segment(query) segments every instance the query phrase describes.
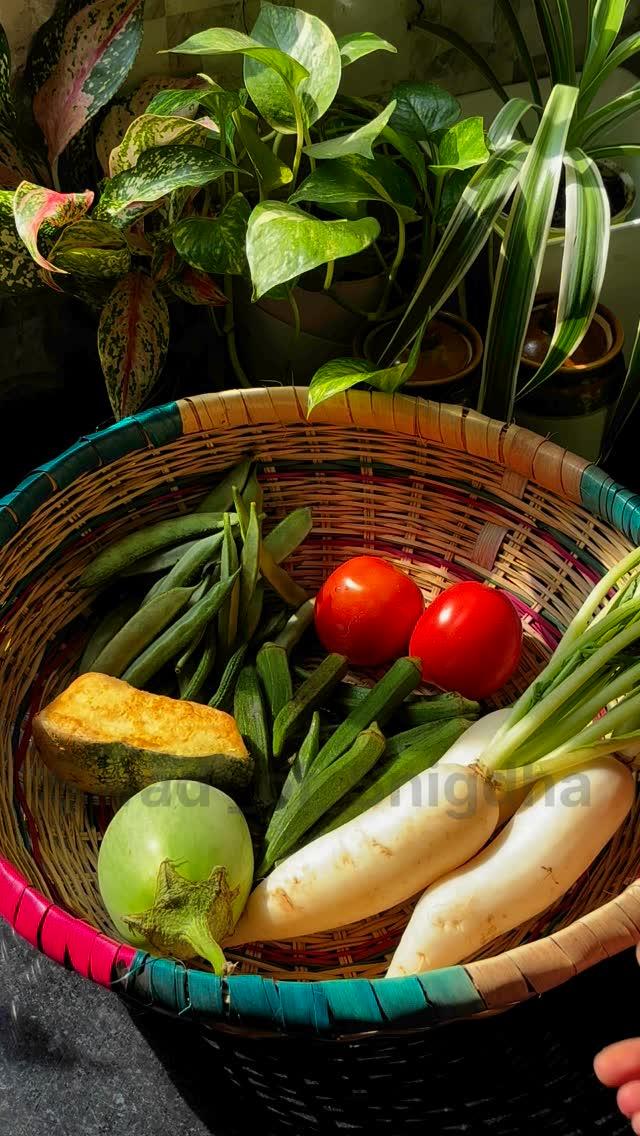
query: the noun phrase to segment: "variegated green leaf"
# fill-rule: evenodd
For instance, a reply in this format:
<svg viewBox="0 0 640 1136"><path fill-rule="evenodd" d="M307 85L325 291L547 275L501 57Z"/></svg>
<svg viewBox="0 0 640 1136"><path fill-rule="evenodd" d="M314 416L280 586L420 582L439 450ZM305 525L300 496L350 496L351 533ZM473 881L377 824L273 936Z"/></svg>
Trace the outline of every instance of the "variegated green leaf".
<svg viewBox="0 0 640 1136"><path fill-rule="evenodd" d="M34 114L47 142L50 162L55 162L68 143L86 122L96 114L118 90L127 76L139 48L142 36L143 0L96 0L75 14L66 26L56 65L33 99Z"/></svg>
<svg viewBox="0 0 640 1136"><path fill-rule="evenodd" d="M596 81L621 29L627 6L629 0L597 0L591 21L591 29L588 47L580 82L581 93L588 89L591 84Z"/></svg>
<svg viewBox="0 0 640 1136"><path fill-rule="evenodd" d="M259 134L257 118L247 110L239 109L233 115L233 121L255 171L261 186L263 196L268 196L272 190L291 183L293 179L293 173L290 167L280 159L270 146L263 142Z"/></svg>
<svg viewBox="0 0 640 1136"><path fill-rule="evenodd" d="M567 0L532 0L549 65L549 70L553 84L574 84L576 80L573 28Z"/></svg>
<svg viewBox="0 0 640 1136"><path fill-rule="evenodd" d="M202 98L202 104L217 125L220 131L224 133L228 143L233 143L234 127L232 119L234 112L239 111L245 106L248 100L248 94L244 89L234 90L214 89L209 88Z"/></svg>
<svg viewBox="0 0 640 1136"><path fill-rule="evenodd" d="M419 357L424 331L423 327L417 336L407 359L389 367L380 369L362 359L344 358L329 361L316 372L310 383L307 414L311 413L313 409L334 395L352 388L360 382L365 382L376 389L386 393L395 393L413 374Z"/></svg>
<svg viewBox="0 0 640 1136"><path fill-rule="evenodd" d="M519 178L527 153L527 146L514 141L510 146L492 155L484 166L475 172L450 220L428 268L415 290L410 303L394 335L380 357L380 365L387 365L395 359L401 350L413 341L421 326L446 303L484 247Z"/></svg>
<svg viewBox="0 0 640 1136"><path fill-rule="evenodd" d="M13 193L0 189L0 295L25 293L45 287L44 281L33 259L24 244L16 229L13 212Z"/></svg>
<svg viewBox="0 0 640 1136"><path fill-rule="evenodd" d="M606 269L610 235L610 208L607 193L595 161L579 150L565 155L566 183L566 229L556 324L547 355L531 380L519 393L519 397L543 384L577 349L589 328L597 309Z"/></svg>
<svg viewBox="0 0 640 1136"><path fill-rule="evenodd" d="M607 78L620 68L624 66L627 61L640 52L640 32L635 32L626 38L616 47L612 50L595 76L587 85L582 80L579 104L579 116L582 116Z"/></svg>
<svg viewBox="0 0 640 1136"><path fill-rule="evenodd" d="M397 49L394 45L371 32L353 33L340 37L337 41L343 68L374 52L381 51L397 53Z"/></svg>
<svg viewBox="0 0 640 1136"><path fill-rule="evenodd" d="M169 286L173 293L181 300L191 305L223 307L229 302L224 293L209 275L188 266L180 275L170 279Z"/></svg>
<svg viewBox="0 0 640 1136"><path fill-rule="evenodd" d="M525 99L519 98L512 98L504 105L496 115L487 132L487 139L492 148L500 148L512 141L515 132L525 114L534 108L532 103Z"/></svg>
<svg viewBox="0 0 640 1136"><path fill-rule="evenodd" d="M371 200L383 201L397 209L411 212L416 200L415 188L406 173L397 163L383 155L377 154L371 161L354 155L347 157L322 162L302 183L289 199L291 205L304 200L323 206L364 202Z"/></svg>
<svg viewBox="0 0 640 1136"><path fill-rule="evenodd" d="M252 37L232 28L213 28L196 34L183 43L169 50L176 53L201 55L240 54L252 60L258 75L264 74L268 77L259 84L271 94L275 91L281 97L284 90L286 106L290 108L296 91L304 80L309 79L309 71L293 56L280 49L276 42L263 40L260 36ZM267 108L260 101L260 91L254 91L245 71L245 80L251 96L261 112L268 119Z"/></svg>
<svg viewBox="0 0 640 1136"><path fill-rule="evenodd" d="M141 272L131 272L118 281L110 294L101 314L98 330L98 348L109 397L115 418L119 419L135 412L149 397L165 363L169 337L169 315L166 303L159 289L149 277Z"/></svg>
<svg viewBox="0 0 640 1136"><path fill-rule="evenodd" d="M100 166L104 176L109 177L110 159L112 151L120 145L129 127L134 122L134 115L126 106L114 103L102 120L96 138L95 147Z"/></svg>
<svg viewBox="0 0 640 1136"><path fill-rule="evenodd" d="M246 246L255 299L259 298L271 289L321 265L340 258L357 254L374 242L380 234L380 225L373 217L355 221L323 221L311 216L293 205L272 201L265 201L255 206L249 221Z"/></svg>
<svg viewBox="0 0 640 1136"><path fill-rule="evenodd" d="M332 104L338 89L342 68L339 47L329 27L319 18L297 8L263 2L251 33L253 38L272 50L277 49L302 67L306 73L299 83L285 85L281 76L253 54L246 56L244 64L245 85L255 106L273 128L286 133L293 133L296 129L296 118L292 95L299 106L305 122L310 125L322 117Z"/></svg>
<svg viewBox="0 0 640 1136"><path fill-rule="evenodd" d="M61 51L66 25L82 9L86 7L92 0L57 0L51 16L37 28L30 45L25 68L25 77L28 90L32 96L41 88L56 66Z"/></svg>
<svg viewBox="0 0 640 1136"><path fill-rule="evenodd" d="M107 220L119 227L126 226L147 211L149 206L179 187L187 186L198 187L206 184L234 168L232 164L218 154L197 147L185 145L169 145L144 151L134 169L124 171L106 183L95 213L96 219Z"/></svg>
<svg viewBox="0 0 640 1136"><path fill-rule="evenodd" d="M108 278L126 273L129 269L131 256L125 238L117 229L107 223L90 219L84 219L68 225L57 240L49 255L49 259L57 268L81 277L96 278Z"/></svg>
<svg viewBox="0 0 640 1136"><path fill-rule="evenodd" d="M26 247L37 265L50 272L61 272L65 270L51 263L38 249L38 238L41 227L45 222L54 227L61 228L84 216L92 204L94 195L89 189L83 193L64 194L24 181L16 189L13 200L13 210L16 227Z"/></svg>
<svg viewBox="0 0 640 1136"><path fill-rule="evenodd" d="M199 97L201 93L205 93L209 88L204 86L192 89L170 89L157 92L146 109L145 114L151 115L172 116L195 118L199 105Z"/></svg>
<svg viewBox="0 0 640 1136"><path fill-rule="evenodd" d="M630 90L586 116L583 120L576 124L570 140L574 145L583 146L589 145L601 135L610 131L640 112L640 83L636 83Z"/></svg>
<svg viewBox="0 0 640 1136"><path fill-rule="evenodd" d="M373 145L387 125L395 110L396 104L393 100L382 112L369 122L352 132L321 142L305 147L305 151L308 155L317 159L334 159L355 154L368 159L373 158Z"/></svg>
<svg viewBox="0 0 640 1136"><path fill-rule="evenodd" d="M437 162L430 166L431 172L438 176L443 176L453 170L471 169L482 164L488 159L489 155L485 140L483 118L473 117L461 121L449 128L437 139Z"/></svg>
<svg viewBox="0 0 640 1136"><path fill-rule="evenodd" d="M174 227L173 234L174 245L181 258L188 264L207 273L240 275L246 272L247 264L245 251L248 221L252 210L244 196L238 193L231 198L217 218L192 217L183 219Z"/></svg>
<svg viewBox="0 0 640 1136"><path fill-rule="evenodd" d="M170 117L146 114L135 119L128 128L122 141L111 153L109 161L109 174L113 177L124 171L135 167L142 153L155 147L160 147L179 142L194 146L206 146L214 144L219 135L217 128L211 119L202 119L196 122L178 116Z"/></svg>
<svg viewBox="0 0 640 1136"><path fill-rule="evenodd" d="M496 275L487 334L479 407L491 416L509 421L513 414L522 349L534 301L558 190L567 138L578 95L577 88L557 85L552 91L535 138L529 149L509 216Z"/></svg>

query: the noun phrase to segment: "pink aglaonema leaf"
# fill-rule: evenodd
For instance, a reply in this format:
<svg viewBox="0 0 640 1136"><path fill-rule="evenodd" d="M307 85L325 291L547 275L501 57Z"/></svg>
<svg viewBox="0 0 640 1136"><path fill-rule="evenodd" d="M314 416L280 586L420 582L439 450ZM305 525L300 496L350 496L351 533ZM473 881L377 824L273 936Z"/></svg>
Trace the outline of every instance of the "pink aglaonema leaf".
<svg viewBox="0 0 640 1136"><path fill-rule="evenodd" d="M170 280L169 285L172 291L183 301L192 305L223 306L228 303L228 298L211 277L205 272L187 266L179 277Z"/></svg>
<svg viewBox="0 0 640 1136"><path fill-rule="evenodd" d="M115 417L119 419L135 412L144 402L153 389L165 362L169 337L169 315L166 303L159 289L150 277L141 272L130 272L119 280L110 294L102 311L98 331L98 348L110 400Z"/></svg>
<svg viewBox="0 0 640 1136"><path fill-rule="evenodd" d="M42 226L46 223L49 227L60 228L83 217L91 206L94 196L93 191L87 190L82 193L60 193L24 180L17 186L13 199L13 210L16 229L34 260L40 267L49 272L64 272L65 270L51 263L40 251L38 245L38 237Z"/></svg>
<svg viewBox="0 0 640 1136"><path fill-rule="evenodd" d="M129 71L139 48L142 36L143 0L95 0L70 19L64 32L60 54L55 67L35 96L33 102L34 114L47 142L50 163L54 163L72 138L118 91Z"/></svg>

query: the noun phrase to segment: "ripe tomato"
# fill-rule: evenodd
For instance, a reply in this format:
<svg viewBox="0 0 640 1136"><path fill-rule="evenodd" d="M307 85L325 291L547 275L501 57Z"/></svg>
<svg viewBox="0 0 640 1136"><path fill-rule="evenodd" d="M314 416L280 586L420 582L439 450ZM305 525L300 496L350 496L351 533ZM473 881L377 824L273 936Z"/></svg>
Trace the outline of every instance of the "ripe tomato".
<svg viewBox="0 0 640 1136"><path fill-rule="evenodd" d="M320 589L315 602L315 625L318 636L327 651L345 654L352 664L376 666L402 656L406 651L410 635L423 610L423 597L417 584L395 566L377 557L365 555L348 560L331 574Z"/></svg>
<svg viewBox="0 0 640 1136"><path fill-rule="evenodd" d="M522 648L522 627L514 607L503 593L478 583L466 582L451 586L429 605L414 629L409 648L410 656L421 658L424 680L472 699L482 699L498 691L513 674L519 662Z"/></svg>

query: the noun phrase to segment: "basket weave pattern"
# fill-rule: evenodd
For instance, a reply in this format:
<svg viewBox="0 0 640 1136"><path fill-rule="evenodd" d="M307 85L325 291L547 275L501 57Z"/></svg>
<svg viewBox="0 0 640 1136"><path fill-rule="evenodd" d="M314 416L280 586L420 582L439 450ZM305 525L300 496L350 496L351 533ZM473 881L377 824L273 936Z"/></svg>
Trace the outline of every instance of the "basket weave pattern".
<svg viewBox="0 0 640 1136"><path fill-rule="evenodd" d="M599 576L638 540L639 501L590 465L525 431L452 407L404 398L352 393L326 403L307 422L303 392L289 389L213 395L154 410L85 440L31 477L0 505L0 688L2 692L0 813L0 912L39 949L104 985L114 983L174 1011L202 1013L236 1027L250 1020L253 1028L371 1029L396 1024L417 1024L504 1007L550 987L640 938L639 805L590 871L555 908L487 948L489 958L418 979L377 982L411 912L409 903L364 922L301 941L250 946L234 956L239 973L223 984L208 972L150 958L116 941L96 886L96 864L100 838L113 807L75 793L55 780L39 760L30 738L33 714L71 679L83 642L92 596L73 590L73 583L104 543L160 517L186 511L220 472L248 454L258 459L268 512L274 521L299 504L312 506L315 530L290 563L295 576L313 591L336 563L364 551L386 556L412 574L429 599L450 583L467 579L485 580L509 592L523 620L526 638L522 666L500 701L507 704L540 670L571 616Z"/></svg>

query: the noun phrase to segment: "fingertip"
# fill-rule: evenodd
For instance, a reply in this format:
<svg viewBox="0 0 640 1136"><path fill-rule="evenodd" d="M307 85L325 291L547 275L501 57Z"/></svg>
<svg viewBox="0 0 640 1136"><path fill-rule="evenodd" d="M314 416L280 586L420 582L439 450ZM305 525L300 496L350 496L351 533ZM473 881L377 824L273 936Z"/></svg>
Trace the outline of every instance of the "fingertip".
<svg viewBox="0 0 640 1136"><path fill-rule="evenodd" d="M626 1082L619 1089L617 1095L617 1105L621 1113L630 1119L635 1115L640 1115L640 1080Z"/></svg>
<svg viewBox="0 0 640 1136"><path fill-rule="evenodd" d="M635 1136L640 1136L640 1112L636 1112L631 1119L632 1130Z"/></svg>
<svg viewBox="0 0 640 1136"><path fill-rule="evenodd" d="M606 1048L596 1055L593 1066L596 1077L607 1087L618 1088L629 1082L638 1080L640 1076L640 1038L632 1038L614 1044Z"/></svg>

